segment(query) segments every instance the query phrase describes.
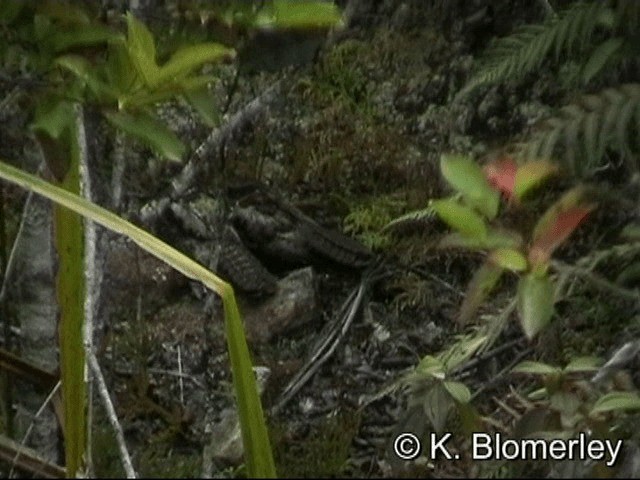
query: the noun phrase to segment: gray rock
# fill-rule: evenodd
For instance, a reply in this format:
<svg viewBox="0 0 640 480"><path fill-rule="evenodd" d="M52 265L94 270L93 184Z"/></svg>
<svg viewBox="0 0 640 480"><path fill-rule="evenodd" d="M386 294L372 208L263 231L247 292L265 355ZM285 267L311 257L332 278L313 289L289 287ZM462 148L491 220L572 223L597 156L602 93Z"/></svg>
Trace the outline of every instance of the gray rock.
<svg viewBox="0 0 640 480"><path fill-rule="evenodd" d="M278 281L276 294L257 304L241 299L240 304L241 312L245 321L248 341L252 343L266 343L275 337L311 322L315 319L319 310L317 300L315 275L312 267L307 267L292 272L284 278Z"/></svg>

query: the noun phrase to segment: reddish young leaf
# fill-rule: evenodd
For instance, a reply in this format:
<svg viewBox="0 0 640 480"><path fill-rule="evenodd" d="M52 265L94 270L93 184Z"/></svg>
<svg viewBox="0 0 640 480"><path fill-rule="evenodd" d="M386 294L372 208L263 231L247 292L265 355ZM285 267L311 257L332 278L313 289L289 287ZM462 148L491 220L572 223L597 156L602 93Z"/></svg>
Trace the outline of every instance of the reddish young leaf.
<svg viewBox="0 0 640 480"><path fill-rule="evenodd" d="M513 193L518 200L522 200L529 192L547 179L552 175L557 174L559 170L558 166L547 160L533 160L521 165L518 169L514 181L514 189Z"/></svg>
<svg viewBox="0 0 640 480"><path fill-rule="evenodd" d="M518 167L515 161L510 157L503 157L486 165L483 170L488 183L495 189L501 192L509 199L513 197L516 175Z"/></svg>
<svg viewBox="0 0 640 480"><path fill-rule="evenodd" d="M555 249L563 242L564 242L586 217L594 207L593 205L574 206L562 211L556 212L555 218L547 224L545 229L539 232L532 245L529 252L529 260L532 264L537 265L547 262Z"/></svg>

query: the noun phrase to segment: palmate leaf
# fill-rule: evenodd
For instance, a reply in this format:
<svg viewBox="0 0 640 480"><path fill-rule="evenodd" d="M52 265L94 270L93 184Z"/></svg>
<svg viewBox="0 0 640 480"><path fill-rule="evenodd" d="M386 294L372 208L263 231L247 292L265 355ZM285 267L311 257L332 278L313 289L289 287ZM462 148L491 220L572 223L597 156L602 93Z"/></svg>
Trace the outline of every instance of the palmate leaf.
<svg viewBox="0 0 640 480"><path fill-rule="evenodd" d="M53 201L93 221L114 232L125 235L146 251L150 253L191 279L202 283L207 287L221 296L225 315L225 328L241 429L249 477L275 477L276 473L261 405L251 364L251 359L233 290L230 284L224 281L208 270L154 236L107 210L63 189L54 186L43 180L0 161L0 177Z"/></svg>

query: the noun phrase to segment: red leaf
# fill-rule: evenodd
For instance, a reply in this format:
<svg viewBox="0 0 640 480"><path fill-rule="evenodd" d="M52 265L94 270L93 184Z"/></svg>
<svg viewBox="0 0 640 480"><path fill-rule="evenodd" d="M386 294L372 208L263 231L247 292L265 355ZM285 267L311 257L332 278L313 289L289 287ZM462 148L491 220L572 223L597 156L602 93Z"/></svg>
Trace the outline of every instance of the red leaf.
<svg viewBox="0 0 640 480"><path fill-rule="evenodd" d="M591 205L586 206L574 206L562 211L557 212L555 217L537 237L531 247L529 253L529 259L532 264L537 265L547 262L555 249L570 236L573 231L578 227L594 207Z"/></svg>
<svg viewBox="0 0 640 480"><path fill-rule="evenodd" d="M487 180L493 188L501 192L510 200L513 196L516 175L518 167L515 161L510 157L503 157L484 166L484 173Z"/></svg>

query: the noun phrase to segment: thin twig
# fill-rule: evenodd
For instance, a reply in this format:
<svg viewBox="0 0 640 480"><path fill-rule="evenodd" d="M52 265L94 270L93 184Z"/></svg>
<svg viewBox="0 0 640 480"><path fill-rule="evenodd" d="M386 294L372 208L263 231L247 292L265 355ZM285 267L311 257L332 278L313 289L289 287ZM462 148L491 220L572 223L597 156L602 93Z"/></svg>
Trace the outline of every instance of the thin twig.
<svg viewBox="0 0 640 480"><path fill-rule="evenodd" d="M338 320L332 328L329 334L318 346L311 357L307 362L294 377L285 388L277 404L272 408L271 413L274 414L281 410L284 406L307 382L313 375L327 360L333 353L349 328L362 302L367 285L367 281L363 280L360 284L358 288L351 293L341 308Z"/></svg>
<svg viewBox="0 0 640 480"><path fill-rule="evenodd" d="M181 349L180 345L177 346L178 358L178 370L179 374L178 378L179 382L180 398L181 405L184 406L184 392L183 371L182 366Z"/></svg>
<svg viewBox="0 0 640 480"><path fill-rule="evenodd" d="M600 289L605 290L619 297L633 301L640 302L640 292L636 290L632 290L621 287L601 276L581 267L573 266L556 260L552 262L553 267L560 272L566 271L574 275L578 276L591 283Z"/></svg>
<svg viewBox="0 0 640 480"><path fill-rule="evenodd" d="M107 416L110 423L115 432L116 442L119 448L122 465L128 478L138 478L132 464L131 458L127 449L123 431L119 422L104 379L94 351L87 351L86 353L90 369L97 384L98 392L102 400L104 406L107 412Z"/></svg>
<svg viewBox="0 0 640 480"><path fill-rule="evenodd" d="M21 442L21 446L25 446L28 439L35 425L35 421L41 416L44 410L61 387L61 383L59 380L47 396L38 410L35 415L24 435ZM15 456L13 460L11 469L8 476L9 478L13 477L15 467L17 463L20 456L21 451L18 451Z"/></svg>

